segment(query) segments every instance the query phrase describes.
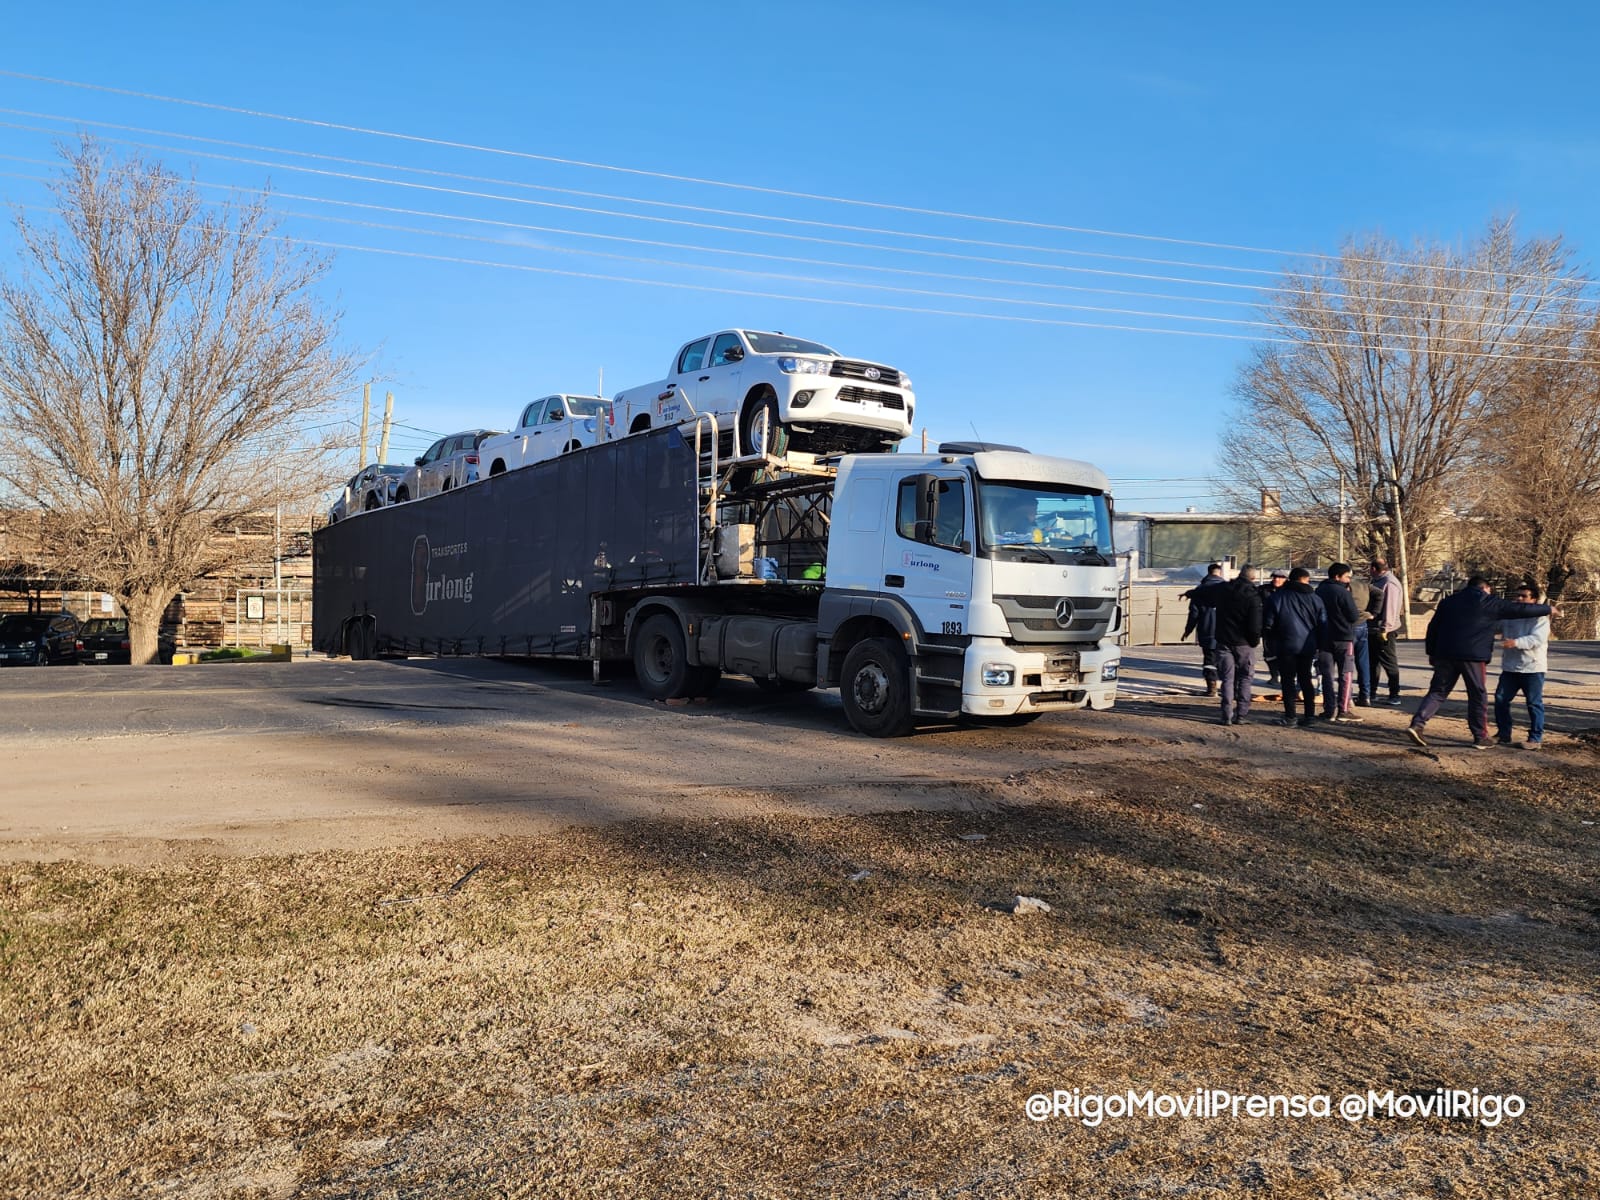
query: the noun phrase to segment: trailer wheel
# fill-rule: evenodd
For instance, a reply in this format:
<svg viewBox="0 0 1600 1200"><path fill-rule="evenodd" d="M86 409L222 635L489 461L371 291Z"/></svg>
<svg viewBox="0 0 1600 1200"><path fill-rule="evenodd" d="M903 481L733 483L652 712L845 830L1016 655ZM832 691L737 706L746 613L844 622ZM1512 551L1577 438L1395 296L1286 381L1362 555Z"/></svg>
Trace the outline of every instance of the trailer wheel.
<svg viewBox="0 0 1600 1200"><path fill-rule="evenodd" d="M633 657L635 672L642 690L653 699L661 700L682 698L693 693L698 671L687 662L684 635L676 618L666 613L658 613L646 619L635 635Z"/></svg>
<svg viewBox="0 0 1600 1200"><path fill-rule="evenodd" d="M840 691L847 718L857 731L876 737L899 737L910 733L913 727L910 697L909 665L904 650L895 642L885 637L860 641L847 653L843 666Z"/></svg>

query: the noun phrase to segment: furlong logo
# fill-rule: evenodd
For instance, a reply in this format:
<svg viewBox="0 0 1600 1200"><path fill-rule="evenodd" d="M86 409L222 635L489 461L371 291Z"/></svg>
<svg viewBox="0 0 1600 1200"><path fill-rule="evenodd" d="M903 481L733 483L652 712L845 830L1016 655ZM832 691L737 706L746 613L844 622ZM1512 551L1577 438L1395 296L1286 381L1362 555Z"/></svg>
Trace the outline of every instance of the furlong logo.
<svg viewBox="0 0 1600 1200"><path fill-rule="evenodd" d="M411 558L411 605L413 615L422 616L431 601L453 601L465 604L472 604L474 578L472 573L431 575L430 568L432 560L462 560L469 549L468 543L460 542L433 548L426 534L420 534L414 540ZM444 570L452 564L441 563Z"/></svg>

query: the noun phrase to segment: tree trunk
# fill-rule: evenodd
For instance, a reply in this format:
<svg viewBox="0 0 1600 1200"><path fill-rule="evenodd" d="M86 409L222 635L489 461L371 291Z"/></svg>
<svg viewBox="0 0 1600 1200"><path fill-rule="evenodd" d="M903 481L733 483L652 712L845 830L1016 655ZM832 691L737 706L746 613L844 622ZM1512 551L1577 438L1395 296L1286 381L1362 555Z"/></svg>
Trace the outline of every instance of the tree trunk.
<svg viewBox="0 0 1600 1200"><path fill-rule="evenodd" d="M129 623L130 659L131 664L146 664L158 661L160 623L166 608L176 594L174 590L163 589L159 591L146 591L132 592L120 598Z"/></svg>

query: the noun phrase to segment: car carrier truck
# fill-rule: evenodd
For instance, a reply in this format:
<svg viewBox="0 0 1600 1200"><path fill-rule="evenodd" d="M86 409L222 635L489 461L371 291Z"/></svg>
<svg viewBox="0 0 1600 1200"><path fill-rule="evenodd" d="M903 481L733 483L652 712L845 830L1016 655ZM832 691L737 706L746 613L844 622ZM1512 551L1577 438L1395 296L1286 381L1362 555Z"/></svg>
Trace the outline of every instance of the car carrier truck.
<svg viewBox="0 0 1600 1200"><path fill-rule="evenodd" d="M820 460L801 455L718 463L716 420L708 415L696 427L668 427L598 445L409 504L380 508L324 528L314 535L314 635L317 648L362 658L383 654L476 654L544 656L590 660L597 678L610 665L630 663L645 694L660 700L706 695L724 673L745 675L769 690L838 687L851 726L872 737L905 735L917 724L964 717L1019 724L1050 711L1111 707L1116 698L1121 621L1108 480L1090 464L975 443L946 444L935 453L865 453Z"/></svg>

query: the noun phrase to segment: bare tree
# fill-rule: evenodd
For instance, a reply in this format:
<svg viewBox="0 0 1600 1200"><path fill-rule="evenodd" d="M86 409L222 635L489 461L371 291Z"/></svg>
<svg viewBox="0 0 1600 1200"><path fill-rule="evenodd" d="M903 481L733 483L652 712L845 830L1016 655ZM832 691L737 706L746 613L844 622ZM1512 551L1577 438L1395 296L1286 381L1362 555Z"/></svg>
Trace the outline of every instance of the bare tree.
<svg viewBox="0 0 1600 1200"><path fill-rule="evenodd" d="M1494 222L1480 241L1462 250L1420 246L1409 251L1376 235L1350 244L1340 256L1288 274L1266 309L1275 340L1258 347L1234 384L1238 407L1224 435L1222 470L1238 500L1255 496L1261 486L1279 488L1285 510L1337 514L1341 488L1347 498L1353 547L1399 560L1393 529L1395 495L1404 497L1406 549L1414 556L1441 517L1464 498L1455 494L1487 397L1500 392L1517 363L1564 358L1580 281L1569 276L1569 253L1559 238L1519 242L1509 221ZM1398 492L1385 492L1384 481L1395 480Z"/></svg>
<svg viewBox="0 0 1600 1200"><path fill-rule="evenodd" d="M1473 507L1474 529L1470 550L1476 564L1512 575L1526 575L1557 599L1580 566L1575 558L1582 533L1600 526L1600 318L1591 317L1588 324L1571 335L1572 352L1567 360L1520 363L1488 398L1476 441L1475 472L1482 486Z"/></svg>
<svg viewBox="0 0 1600 1200"><path fill-rule="evenodd" d="M89 139L63 151L66 169L53 186L58 220L35 224L17 213L20 270L0 281L0 412L11 442L0 462L4 501L44 512L51 565L117 597L129 618L133 662L153 660L162 612L178 592L241 555L232 539L217 537L243 519L325 489L330 477L316 430L351 381L357 362L336 344L337 315L324 311L310 292L328 266L279 238L264 195L208 206L193 187L154 162L113 160Z"/></svg>

